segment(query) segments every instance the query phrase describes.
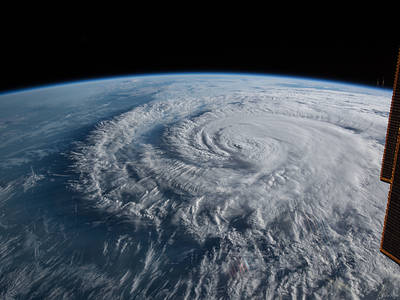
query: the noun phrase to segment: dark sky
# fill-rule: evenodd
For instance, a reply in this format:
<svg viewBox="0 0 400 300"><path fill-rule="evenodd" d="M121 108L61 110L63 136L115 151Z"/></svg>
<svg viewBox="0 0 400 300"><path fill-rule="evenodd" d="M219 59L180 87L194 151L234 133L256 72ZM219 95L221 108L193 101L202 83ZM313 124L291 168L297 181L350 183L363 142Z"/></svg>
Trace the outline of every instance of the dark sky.
<svg viewBox="0 0 400 300"><path fill-rule="evenodd" d="M396 57L399 45L395 40L386 39L376 36L364 38L356 34L350 34L346 36L328 34L322 37L317 33L296 32L291 35L267 31L254 33L223 29L205 32L199 31L186 33L184 28L177 31L170 28L163 30L150 28L143 33L135 27L122 30L105 26L100 27L89 24L59 29L47 24L40 27L25 27L21 30L7 32L2 36L1 75L0 91L67 81L120 75L167 72L205 71L267 73L314 77L374 85L384 77L386 87L392 87Z"/></svg>

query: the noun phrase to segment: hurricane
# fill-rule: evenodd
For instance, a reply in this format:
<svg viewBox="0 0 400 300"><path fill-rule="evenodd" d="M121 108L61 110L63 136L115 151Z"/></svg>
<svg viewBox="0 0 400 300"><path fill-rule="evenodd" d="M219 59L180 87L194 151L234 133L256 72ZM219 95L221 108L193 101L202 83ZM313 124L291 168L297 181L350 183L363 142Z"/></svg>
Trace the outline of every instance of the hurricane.
<svg viewBox="0 0 400 300"><path fill-rule="evenodd" d="M38 289L50 298L69 295L97 299L127 298L132 299L301 299L306 296L312 299L372 299L395 298L400 292L394 265L378 254L387 190L379 180L379 175L388 111L388 94L363 87L320 81L309 81L261 76L199 76L194 78L182 76L152 90L151 99L99 121L80 138L75 138L63 153L69 173L64 182L65 189L70 193L68 220L65 224L53 218L46 221L69 235L56 247L62 252L49 257L44 266L35 266L54 283L58 280L67 282L56 289L37 283ZM45 175L35 175L33 168L25 189L45 181ZM36 233L29 242L37 247L36 258L40 257L40 244ZM80 292L70 292L69 285ZM123 86L137 83L124 81Z"/></svg>

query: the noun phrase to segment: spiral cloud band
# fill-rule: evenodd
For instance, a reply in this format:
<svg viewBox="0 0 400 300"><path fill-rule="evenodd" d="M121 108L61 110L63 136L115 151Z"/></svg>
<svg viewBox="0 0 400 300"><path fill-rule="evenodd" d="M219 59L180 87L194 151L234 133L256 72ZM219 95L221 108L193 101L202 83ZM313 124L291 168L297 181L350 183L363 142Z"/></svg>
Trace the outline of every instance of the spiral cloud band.
<svg viewBox="0 0 400 300"><path fill-rule="evenodd" d="M83 194L88 204L98 210L129 222L132 227L132 237L129 241L133 258L141 268L121 273L121 283L131 294L158 297L219 298L227 296L256 298L283 295L344 295L355 297L366 296L365 291L378 289L382 278L391 278L391 273L383 258L377 258L379 238L387 188L379 182L379 169L383 146L388 99L362 88L330 83L266 77L196 76L189 79L177 78L165 89L156 93L153 100L99 124L84 141L79 143L71 154L79 180L70 183L74 190ZM116 241L108 241L105 249L120 249L121 239L128 241L126 236Z"/></svg>

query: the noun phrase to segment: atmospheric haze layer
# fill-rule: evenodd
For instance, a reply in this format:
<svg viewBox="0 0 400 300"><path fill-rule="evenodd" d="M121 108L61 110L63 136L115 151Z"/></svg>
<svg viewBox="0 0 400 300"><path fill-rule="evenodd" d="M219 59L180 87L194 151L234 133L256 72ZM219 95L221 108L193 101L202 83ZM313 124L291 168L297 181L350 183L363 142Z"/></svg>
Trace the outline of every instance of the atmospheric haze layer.
<svg viewBox="0 0 400 300"><path fill-rule="evenodd" d="M55 86L0 95L0 298L12 299L304 299L398 299L400 295L400 267L380 253L379 248L389 186L379 180L380 169L391 97L391 91L341 83L299 78L237 74L177 74L158 76L128 77Z"/></svg>

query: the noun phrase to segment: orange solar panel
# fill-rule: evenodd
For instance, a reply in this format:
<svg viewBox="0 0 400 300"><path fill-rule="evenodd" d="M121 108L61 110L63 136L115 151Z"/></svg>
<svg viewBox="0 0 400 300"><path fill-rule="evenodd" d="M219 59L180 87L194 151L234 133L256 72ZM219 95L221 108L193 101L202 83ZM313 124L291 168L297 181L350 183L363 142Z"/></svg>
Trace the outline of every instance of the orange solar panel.
<svg viewBox="0 0 400 300"><path fill-rule="evenodd" d="M398 83L399 76L400 60L400 48L398 57L393 89L393 94L392 99L387 130L385 146L380 177L382 181L386 182L391 183L392 179L393 168L395 152L396 145L398 132L400 125L400 83Z"/></svg>
<svg viewBox="0 0 400 300"><path fill-rule="evenodd" d="M381 241L380 251L399 264L400 264L400 86L399 79L400 57L400 48L397 63L392 100L387 131L385 148L383 158L381 172L381 180L390 183L390 187Z"/></svg>
<svg viewBox="0 0 400 300"><path fill-rule="evenodd" d="M399 151L400 145L400 139L398 138L397 140L395 153L394 168L388 199L384 224L381 242L381 252L388 256L396 262L400 264L400 155Z"/></svg>

